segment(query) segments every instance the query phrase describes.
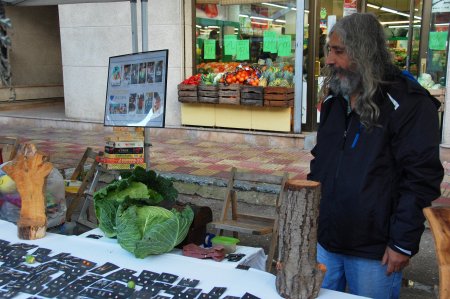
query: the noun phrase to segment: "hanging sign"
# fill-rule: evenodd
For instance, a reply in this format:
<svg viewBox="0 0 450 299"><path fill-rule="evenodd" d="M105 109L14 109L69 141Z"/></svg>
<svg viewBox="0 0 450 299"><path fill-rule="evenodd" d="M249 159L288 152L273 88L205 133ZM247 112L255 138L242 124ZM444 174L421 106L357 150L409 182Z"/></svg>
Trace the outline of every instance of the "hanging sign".
<svg viewBox="0 0 450 299"><path fill-rule="evenodd" d="M236 48L237 36L233 34L229 35L224 35L224 54L227 55L236 55Z"/></svg>
<svg viewBox="0 0 450 299"><path fill-rule="evenodd" d="M236 56L236 60L248 60L250 59L249 50L249 40L237 40L237 46L236 48L237 52Z"/></svg>
<svg viewBox="0 0 450 299"><path fill-rule="evenodd" d="M212 39L208 39L204 40L204 59L216 59L216 40Z"/></svg>
<svg viewBox="0 0 450 299"><path fill-rule="evenodd" d="M277 38L276 33L277 32L265 30L263 34L263 52L265 52L276 53L277 47Z"/></svg>
<svg viewBox="0 0 450 299"><path fill-rule="evenodd" d="M448 32L446 31L442 31L444 32L430 32L429 39L429 48L432 50L446 50L446 45L448 36Z"/></svg>
<svg viewBox="0 0 450 299"><path fill-rule="evenodd" d="M291 54L291 35L281 35L278 39L278 56L290 56Z"/></svg>
<svg viewBox="0 0 450 299"><path fill-rule="evenodd" d="M450 12L450 0L433 0L432 5L432 13L439 13Z"/></svg>

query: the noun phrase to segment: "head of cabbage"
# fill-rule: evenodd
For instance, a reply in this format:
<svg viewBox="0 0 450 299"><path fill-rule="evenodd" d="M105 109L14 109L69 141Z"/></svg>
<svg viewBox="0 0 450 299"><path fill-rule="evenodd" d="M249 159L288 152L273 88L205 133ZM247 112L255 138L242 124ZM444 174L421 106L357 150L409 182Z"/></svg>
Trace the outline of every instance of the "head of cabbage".
<svg viewBox="0 0 450 299"><path fill-rule="evenodd" d="M149 184L140 176L137 182L134 175L112 183L94 194L95 209L99 224L99 228L104 232L107 237L116 237L121 247L132 253L139 258L143 258L149 255L160 254L171 251L177 245L183 241L187 234L194 217L193 211L189 205L175 205L174 195L177 190L169 190L163 195L149 187L156 182ZM168 206L174 206L171 210L158 206L165 200L171 202ZM165 179L152 174L146 177L158 178L160 181ZM164 182L166 188L173 188L171 183Z"/></svg>

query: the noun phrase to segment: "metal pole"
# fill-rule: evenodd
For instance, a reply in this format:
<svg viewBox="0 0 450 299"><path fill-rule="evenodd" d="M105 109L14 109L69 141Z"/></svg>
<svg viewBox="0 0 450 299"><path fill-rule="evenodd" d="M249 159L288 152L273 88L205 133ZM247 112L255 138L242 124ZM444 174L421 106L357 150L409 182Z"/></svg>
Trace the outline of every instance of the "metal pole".
<svg viewBox="0 0 450 299"><path fill-rule="evenodd" d="M143 52L148 51L148 0L141 0L141 13L142 33L142 50Z"/></svg>
<svg viewBox="0 0 450 299"><path fill-rule="evenodd" d="M141 0L141 17L142 31L141 29L142 35L142 52L148 51L148 0ZM144 160L146 164L146 169L149 170L150 168L150 151L151 143L150 132L150 128L144 128Z"/></svg>
<svg viewBox="0 0 450 299"><path fill-rule="evenodd" d="M297 10L296 23L296 35L295 58L295 87L294 110L294 133L301 133L302 107L302 101L306 101L306 99L303 99L303 51L304 29L304 0L297 0L296 3Z"/></svg>
<svg viewBox="0 0 450 299"><path fill-rule="evenodd" d="M138 52L138 48L137 29L137 15L136 0L130 0L131 16L131 23L132 43L132 51L133 53L137 53Z"/></svg>

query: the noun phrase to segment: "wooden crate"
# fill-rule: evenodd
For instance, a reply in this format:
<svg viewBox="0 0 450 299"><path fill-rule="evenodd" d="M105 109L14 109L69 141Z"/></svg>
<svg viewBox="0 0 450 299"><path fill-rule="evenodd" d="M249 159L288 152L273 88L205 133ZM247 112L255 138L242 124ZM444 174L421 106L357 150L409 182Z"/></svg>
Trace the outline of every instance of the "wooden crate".
<svg viewBox="0 0 450 299"><path fill-rule="evenodd" d="M275 87L269 86L264 88L264 106L281 107L293 107L294 99L294 88L284 87Z"/></svg>
<svg viewBox="0 0 450 299"><path fill-rule="evenodd" d="M263 87L261 86L242 86L241 89L241 105L258 106L263 106Z"/></svg>
<svg viewBox="0 0 450 299"><path fill-rule="evenodd" d="M200 84L198 87L198 102L201 103L210 103L214 104L219 102L219 93L218 86L212 85L208 85Z"/></svg>
<svg viewBox="0 0 450 299"><path fill-rule="evenodd" d="M219 103L222 104L228 104L239 105L240 103L240 84L229 84L231 85L220 84L219 87Z"/></svg>
<svg viewBox="0 0 450 299"><path fill-rule="evenodd" d="M294 101L293 99L291 100L264 100L264 106L273 107L284 107L282 108L294 107Z"/></svg>
<svg viewBox="0 0 450 299"><path fill-rule="evenodd" d="M180 84L176 87L178 87L178 100L179 102L188 103L194 103L198 102L198 100L197 85Z"/></svg>

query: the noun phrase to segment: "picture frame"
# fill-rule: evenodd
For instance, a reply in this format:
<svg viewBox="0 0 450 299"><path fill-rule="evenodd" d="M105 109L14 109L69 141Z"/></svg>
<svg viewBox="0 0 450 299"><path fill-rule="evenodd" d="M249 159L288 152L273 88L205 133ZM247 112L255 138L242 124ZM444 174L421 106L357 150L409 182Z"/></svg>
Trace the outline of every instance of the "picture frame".
<svg viewBox="0 0 450 299"><path fill-rule="evenodd" d="M167 79L168 59L168 49L164 49L109 57L107 88L106 94L104 124L106 126L152 127L161 128L165 127L166 109Z"/></svg>

